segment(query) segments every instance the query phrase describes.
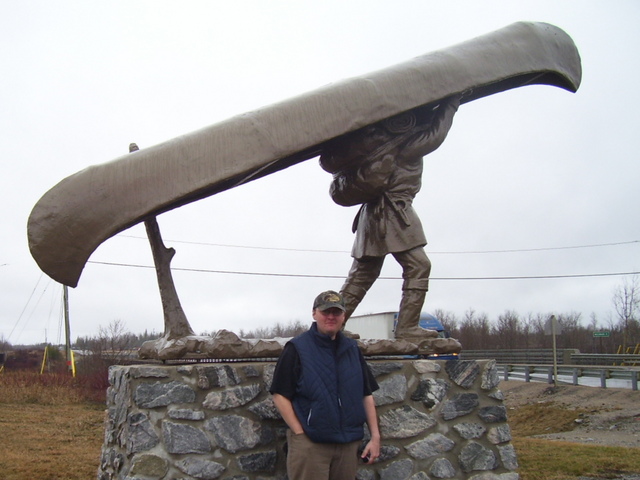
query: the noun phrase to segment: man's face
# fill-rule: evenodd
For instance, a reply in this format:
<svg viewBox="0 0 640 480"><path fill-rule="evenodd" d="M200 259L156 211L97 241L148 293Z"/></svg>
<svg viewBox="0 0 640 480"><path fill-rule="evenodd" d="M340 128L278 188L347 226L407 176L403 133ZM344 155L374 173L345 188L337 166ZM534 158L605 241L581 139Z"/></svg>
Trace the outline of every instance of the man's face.
<svg viewBox="0 0 640 480"><path fill-rule="evenodd" d="M336 335L341 330L345 320L345 312L338 308L334 307L323 311L316 309L313 310L313 318L316 320L318 331L323 334L328 335L333 339L335 339Z"/></svg>

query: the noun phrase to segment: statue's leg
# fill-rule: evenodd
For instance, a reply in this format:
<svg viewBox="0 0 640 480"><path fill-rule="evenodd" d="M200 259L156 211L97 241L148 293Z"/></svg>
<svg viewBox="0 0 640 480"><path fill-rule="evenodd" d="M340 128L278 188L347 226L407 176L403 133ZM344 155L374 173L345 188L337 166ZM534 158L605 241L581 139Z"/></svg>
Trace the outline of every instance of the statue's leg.
<svg viewBox="0 0 640 480"><path fill-rule="evenodd" d="M361 259L354 259L346 280L340 291L345 301L346 310L345 315L345 323L362 300L371 286L379 276L384 262L384 257L366 257Z"/></svg>
<svg viewBox="0 0 640 480"><path fill-rule="evenodd" d="M431 269L431 263L422 246L400 253L394 254L394 258L400 263L403 269L403 281L402 296L395 334L396 339L417 340L437 336L437 332L420 328L419 323L421 313L429 286L429 277Z"/></svg>

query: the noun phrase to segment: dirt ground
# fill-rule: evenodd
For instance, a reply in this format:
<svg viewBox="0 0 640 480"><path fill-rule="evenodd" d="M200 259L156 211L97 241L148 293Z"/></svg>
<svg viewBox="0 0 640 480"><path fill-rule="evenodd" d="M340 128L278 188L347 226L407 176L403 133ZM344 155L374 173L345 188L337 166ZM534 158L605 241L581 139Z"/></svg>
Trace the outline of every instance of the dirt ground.
<svg viewBox="0 0 640 480"><path fill-rule="evenodd" d="M508 409L535 403L550 403L570 410L579 409L582 413L576 415L575 428L571 431L540 435L534 437L556 440L598 445L633 447L640 448L640 391L633 391L629 389L620 389L565 385L554 386L542 382L502 381L499 386L505 396L505 404Z"/></svg>

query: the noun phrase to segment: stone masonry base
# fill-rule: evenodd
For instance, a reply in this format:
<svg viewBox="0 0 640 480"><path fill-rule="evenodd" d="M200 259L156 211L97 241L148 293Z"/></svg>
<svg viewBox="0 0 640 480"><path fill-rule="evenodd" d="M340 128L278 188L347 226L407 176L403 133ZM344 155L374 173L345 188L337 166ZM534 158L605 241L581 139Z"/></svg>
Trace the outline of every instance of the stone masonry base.
<svg viewBox="0 0 640 480"><path fill-rule="evenodd" d="M275 366L275 362L239 362L235 363L206 363L164 366L149 365L117 366L110 369L104 442L98 476L98 480L189 480L286 480L285 425L275 408L268 390ZM382 456L375 464L360 463L357 480L428 480L433 479L518 480L516 453L512 444L495 361L439 361L393 358L368 361L381 388L375 394L382 438Z"/></svg>

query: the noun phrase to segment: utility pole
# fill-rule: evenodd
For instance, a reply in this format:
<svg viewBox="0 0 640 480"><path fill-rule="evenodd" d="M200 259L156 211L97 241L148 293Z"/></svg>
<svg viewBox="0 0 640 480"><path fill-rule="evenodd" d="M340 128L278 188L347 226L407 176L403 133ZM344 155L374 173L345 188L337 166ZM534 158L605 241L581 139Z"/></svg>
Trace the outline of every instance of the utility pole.
<svg viewBox="0 0 640 480"><path fill-rule="evenodd" d="M69 372L70 371L74 371L73 365L73 361L71 349L70 329L69 312L68 289L67 285L63 285L63 304L65 327L65 356Z"/></svg>

